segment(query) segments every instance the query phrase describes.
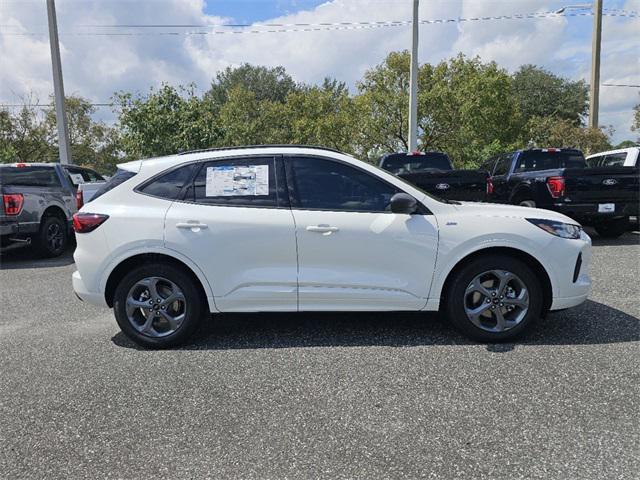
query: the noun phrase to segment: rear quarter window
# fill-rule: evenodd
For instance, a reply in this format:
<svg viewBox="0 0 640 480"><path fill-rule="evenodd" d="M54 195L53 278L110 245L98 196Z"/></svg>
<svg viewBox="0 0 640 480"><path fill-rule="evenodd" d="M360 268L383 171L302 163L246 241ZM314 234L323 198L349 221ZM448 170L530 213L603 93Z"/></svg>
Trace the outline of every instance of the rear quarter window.
<svg viewBox="0 0 640 480"><path fill-rule="evenodd" d="M114 175L104 184L98 189L94 195L91 200L92 201L103 195L136 175L136 173L122 169L118 169Z"/></svg>
<svg viewBox="0 0 640 480"><path fill-rule="evenodd" d="M175 200L178 196L187 182L190 181L196 166L195 164L192 164L177 168L161 175L137 190L141 193L170 200Z"/></svg>

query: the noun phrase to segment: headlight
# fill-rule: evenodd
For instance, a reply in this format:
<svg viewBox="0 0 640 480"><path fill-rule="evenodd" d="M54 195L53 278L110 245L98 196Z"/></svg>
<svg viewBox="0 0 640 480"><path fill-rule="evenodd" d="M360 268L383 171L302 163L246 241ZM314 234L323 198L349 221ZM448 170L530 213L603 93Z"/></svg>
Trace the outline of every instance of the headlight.
<svg viewBox="0 0 640 480"><path fill-rule="evenodd" d="M563 223L562 222L544 219L528 219L526 220L553 235L564 238L571 239L580 239L582 229L580 225Z"/></svg>

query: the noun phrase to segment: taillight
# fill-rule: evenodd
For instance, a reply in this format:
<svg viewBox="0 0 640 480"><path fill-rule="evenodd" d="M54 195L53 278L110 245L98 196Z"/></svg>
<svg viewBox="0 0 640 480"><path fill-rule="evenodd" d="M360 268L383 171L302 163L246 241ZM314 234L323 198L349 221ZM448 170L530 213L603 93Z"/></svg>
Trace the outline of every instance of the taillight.
<svg viewBox="0 0 640 480"><path fill-rule="evenodd" d="M14 194L4 194L3 197L4 210L6 215L16 215L20 214L23 206L24 198L22 194L18 193Z"/></svg>
<svg viewBox="0 0 640 480"><path fill-rule="evenodd" d="M83 195L81 190L79 189L78 189L75 196L76 198L76 204L77 210L80 210L83 206Z"/></svg>
<svg viewBox="0 0 640 480"><path fill-rule="evenodd" d="M565 187L565 178L555 176L547 178L547 186L552 197L554 198L558 198L564 195Z"/></svg>
<svg viewBox="0 0 640 480"><path fill-rule="evenodd" d="M88 213L77 213L73 215L73 228L76 233L87 233L92 231L99 227L103 223L110 217L108 215Z"/></svg>
<svg viewBox="0 0 640 480"><path fill-rule="evenodd" d="M487 195L489 195L493 194L494 190L494 186L493 184L492 177L491 176L487 176L486 183L486 191Z"/></svg>

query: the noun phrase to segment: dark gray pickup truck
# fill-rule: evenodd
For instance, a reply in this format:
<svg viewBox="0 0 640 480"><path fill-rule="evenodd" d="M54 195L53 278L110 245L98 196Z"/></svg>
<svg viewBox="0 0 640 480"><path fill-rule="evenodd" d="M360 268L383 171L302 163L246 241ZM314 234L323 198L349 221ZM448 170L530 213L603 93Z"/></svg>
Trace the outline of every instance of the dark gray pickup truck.
<svg viewBox="0 0 640 480"><path fill-rule="evenodd" d="M2 205L0 209L0 249L4 250L18 246L33 244L40 255L48 257L58 256L66 249L71 233L71 225L72 215L77 211L76 196L78 184L104 180L100 175L92 170L81 167L51 163L16 163L4 165L0 164L0 193L2 197Z"/></svg>

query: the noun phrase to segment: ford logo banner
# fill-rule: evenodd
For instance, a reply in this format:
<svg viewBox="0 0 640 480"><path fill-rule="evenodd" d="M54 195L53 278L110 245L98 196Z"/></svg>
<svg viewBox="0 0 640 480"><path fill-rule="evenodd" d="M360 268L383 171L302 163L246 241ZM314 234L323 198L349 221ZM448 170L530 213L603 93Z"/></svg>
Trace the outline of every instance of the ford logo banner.
<svg viewBox="0 0 640 480"><path fill-rule="evenodd" d="M450 188L450 185L446 183L440 183L436 185L435 188L439 190L446 190Z"/></svg>
<svg viewBox="0 0 640 480"><path fill-rule="evenodd" d="M618 180L611 178L610 178L602 181L602 184L605 185L609 186L616 185L618 182Z"/></svg>

